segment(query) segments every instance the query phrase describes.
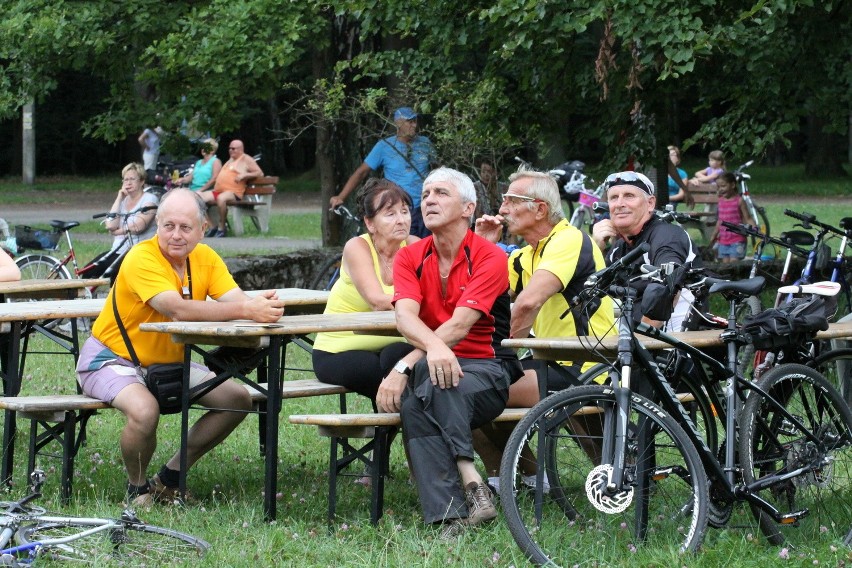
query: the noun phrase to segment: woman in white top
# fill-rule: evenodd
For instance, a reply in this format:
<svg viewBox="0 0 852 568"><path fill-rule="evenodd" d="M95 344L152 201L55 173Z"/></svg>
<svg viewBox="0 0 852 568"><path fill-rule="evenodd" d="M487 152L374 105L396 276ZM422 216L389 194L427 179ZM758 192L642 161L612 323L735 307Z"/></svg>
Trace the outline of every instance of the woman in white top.
<svg viewBox="0 0 852 568"><path fill-rule="evenodd" d="M128 249L133 245L154 235L156 231L156 225L153 221L156 213L156 207L159 201L156 195L143 191L146 177L144 167L138 163L130 163L122 169L122 183L115 200L110 209L110 213L117 213L116 217L108 217L104 225L114 237L112 249L123 251ZM143 207L148 210L142 211Z"/></svg>

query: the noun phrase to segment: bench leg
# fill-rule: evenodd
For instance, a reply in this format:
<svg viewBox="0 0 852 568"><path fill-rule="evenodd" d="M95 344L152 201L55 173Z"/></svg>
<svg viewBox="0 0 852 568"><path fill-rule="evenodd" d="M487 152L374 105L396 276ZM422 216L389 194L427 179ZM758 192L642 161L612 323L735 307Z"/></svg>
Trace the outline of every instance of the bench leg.
<svg viewBox="0 0 852 568"><path fill-rule="evenodd" d="M61 446L62 451L60 456L52 455L61 459L60 496L63 503L69 502L72 494L72 484L75 458L80 444L83 439L82 430L80 438L75 435L78 422L84 430L86 420L79 421L75 411L65 411L63 421L56 423L50 423L35 419L31 419L27 473L28 477L36 469L36 457L39 452L52 441L58 442ZM39 427L43 427L43 431L40 435L38 431Z"/></svg>
<svg viewBox="0 0 852 568"><path fill-rule="evenodd" d="M231 227L235 236L242 236L244 233L244 210L239 207L229 207L228 209L231 220Z"/></svg>
<svg viewBox="0 0 852 568"><path fill-rule="evenodd" d="M269 231L269 223L271 204L266 204L255 208L255 214L252 218L260 233L265 234Z"/></svg>
<svg viewBox="0 0 852 568"><path fill-rule="evenodd" d="M338 459L337 459L339 440L338 436L332 436L330 441L329 476L328 511L327 516L329 533L333 533L336 513L337 487L338 467Z"/></svg>

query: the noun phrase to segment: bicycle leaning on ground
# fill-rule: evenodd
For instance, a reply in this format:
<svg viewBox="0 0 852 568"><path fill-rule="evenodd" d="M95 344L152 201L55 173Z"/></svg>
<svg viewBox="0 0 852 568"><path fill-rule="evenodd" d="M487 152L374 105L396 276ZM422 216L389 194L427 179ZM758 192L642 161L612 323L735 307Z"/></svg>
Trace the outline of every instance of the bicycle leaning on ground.
<svg viewBox="0 0 852 568"><path fill-rule="evenodd" d="M17 240L20 248L35 248L50 244L46 248L56 250L60 238L64 235L68 248L68 253L61 260L46 254L37 253L24 255L15 260L20 270L22 279L49 279L98 278L107 277L114 281L129 244L131 237L126 221L130 216L156 209L157 205L149 205L125 214L115 213L103 213L94 215L92 219L107 218L121 218L125 229L125 238L119 246L113 247L98 255L83 267L79 267L71 237L70 230L80 225L79 222L54 220L50 222L53 229L52 233L43 235L41 239L33 238L33 228L22 226L16 226ZM97 286L84 289L89 297L95 294ZM74 274L69 271L69 262Z"/></svg>
<svg viewBox="0 0 852 568"><path fill-rule="evenodd" d="M342 251L325 261L316 272L309 287L311 289L329 291L332 287L339 277L342 260ZM340 205L330 210L335 214L342 217L344 225L349 224L352 228L343 231L343 235L350 235L355 236L360 235L363 231L363 223L361 219L353 214L344 205Z"/></svg>
<svg viewBox="0 0 852 568"><path fill-rule="evenodd" d="M114 563L155 566L181 564L202 557L211 546L205 541L182 532L150 525L138 519L132 510L126 508L119 519L90 518L50 514L45 509L29 504L41 496L41 488L46 478L44 471L36 470L31 475L31 493L18 501L0 503L0 565L25 566L40 558L81 562L92 564Z"/></svg>
<svg viewBox="0 0 852 568"><path fill-rule="evenodd" d="M501 465L500 499L513 537L530 560L541 565L575 564L589 549L599 548L601 535L606 535L607 548L629 550L637 545L677 547L682 551L697 551L709 523L716 527L727 525L736 502L747 502L765 535L776 545L786 539L798 545L831 545L852 539L852 412L837 392L819 373L801 365L782 365L765 374L757 383L747 380L736 370L737 348L748 340L736 327L736 302L759 291L766 282L760 277L739 282L717 281L711 288L729 300L727 329L720 335L727 351L727 366L701 350L645 324L633 322L635 291L628 287L629 265L644 253L642 246L589 279L574 308L607 294L621 299L616 361L609 366L609 384L573 387L547 397L530 410L509 438ZM713 380L724 381L723 398L712 407L724 429L724 442L711 449L652 355L636 333L664 342L708 370ZM524 446L537 449L537 488L541 488L545 472L550 483L546 500L542 489L526 490L519 467ZM592 338L579 338L597 358L608 359ZM644 389L659 404L635 392Z"/></svg>

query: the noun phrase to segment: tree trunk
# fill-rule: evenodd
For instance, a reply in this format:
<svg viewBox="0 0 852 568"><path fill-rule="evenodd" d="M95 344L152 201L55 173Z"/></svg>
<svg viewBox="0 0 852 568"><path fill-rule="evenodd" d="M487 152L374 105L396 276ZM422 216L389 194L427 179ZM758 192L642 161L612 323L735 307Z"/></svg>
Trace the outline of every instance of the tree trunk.
<svg viewBox="0 0 852 568"><path fill-rule="evenodd" d="M807 131L808 149L805 160L805 171L806 175L816 178L846 177L847 175L843 167L843 157L837 148L842 148L844 142L843 136L826 132L824 128L824 120L811 115L807 120Z"/></svg>
<svg viewBox="0 0 852 568"><path fill-rule="evenodd" d="M338 217L330 214L326 205L332 196L337 194L338 184L337 169L335 165L332 131L333 127L332 121L322 118L316 123L316 165L319 176L321 195L321 211L322 243L324 247L339 244L341 237L341 224ZM315 81L326 78L331 74L333 67L331 51L334 45L334 41L328 41L328 47L314 51L312 58L313 76ZM329 20L328 33L333 34L332 22Z"/></svg>

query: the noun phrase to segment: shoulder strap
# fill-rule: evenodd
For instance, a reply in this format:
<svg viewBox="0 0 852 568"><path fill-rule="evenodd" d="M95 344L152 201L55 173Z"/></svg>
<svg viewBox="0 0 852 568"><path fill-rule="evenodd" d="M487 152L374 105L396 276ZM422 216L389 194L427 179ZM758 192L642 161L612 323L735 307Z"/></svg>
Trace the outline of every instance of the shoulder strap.
<svg viewBox="0 0 852 568"><path fill-rule="evenodd" d="M114 285L112 292L112 303L115 319L122 337L128 350L130 357L137 369L142 369L136 353L130 341L125 327L122 322L117 306L116 295L116 288Z"/></svg>
<svg viewBox="0 0 852 568"><path fill-rule="evenodd" d="M425 178L421 172L417 168L413 163L410 158L401 152L390 140L396 137L383 138L382 141L388 145L415 171L420 179L425 181ZM410 145L413 155L414 147L413 145L414 141L413 139Z"/></svg>
<svg viewBox="0 0 852 568"><path fill-rule="evenodd" d="M137 368L141 369L141 365L137 355L130 341L125 327L122 321L118 310L116 298L116 287L114 284L112 291L112 302L113 310L117 325L127 348L132 361ZM185 299L192 299L192 291L191 268L189 258L186 259L187 267L187 276L188 286L184 288L182 295ZM187 294L190 297L186 298Z"/></svg>

